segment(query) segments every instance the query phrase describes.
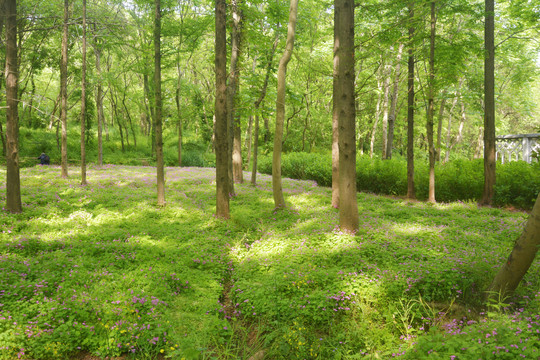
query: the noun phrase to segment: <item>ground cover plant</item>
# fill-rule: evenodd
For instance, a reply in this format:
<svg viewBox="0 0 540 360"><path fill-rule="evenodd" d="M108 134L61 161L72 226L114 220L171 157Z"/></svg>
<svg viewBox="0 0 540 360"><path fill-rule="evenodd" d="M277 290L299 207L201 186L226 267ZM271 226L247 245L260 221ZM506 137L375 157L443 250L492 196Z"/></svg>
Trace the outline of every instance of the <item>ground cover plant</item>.
<svg viewBox="0 0 540 360"><path fill-rule="evenodd" d="M215 172L208 168L166 168L166 207L156 207L155 169L147 166L109 166L88 168L88 186L80 187L77 168L70 168L70 179L61 179L58 166L38 166L21 169L24 213L16 215L0 212L0 359L132 358L215 359L377 359L396 358L417 359L539 358L540 350L540 299L539 260L533 265L515 297L483 307L483 293L522 230L527 213L493 208L478 208L472 201L433 205L359 193L360 231L355 237L338 232L338 212L330 206L330 190L310 181L284 179L283 187L288 209L274 212L270 177L260 174L257 185L236 184L236 197L231 200L231 221L225 222L215 218ZM0 170L0 202L5 203L5 170Z"/></svg>

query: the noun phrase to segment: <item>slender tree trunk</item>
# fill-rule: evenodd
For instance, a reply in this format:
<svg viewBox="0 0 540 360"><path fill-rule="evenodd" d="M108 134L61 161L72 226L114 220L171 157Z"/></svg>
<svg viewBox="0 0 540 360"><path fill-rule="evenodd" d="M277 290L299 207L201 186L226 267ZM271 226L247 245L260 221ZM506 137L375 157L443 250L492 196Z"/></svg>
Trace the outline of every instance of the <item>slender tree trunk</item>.
<svg viewBox="0 0 540 360"><path fill-rule="evenodd" d="M94 44L96 61L95 63L97 74L97 88L96 101L97 115L98 125L97 123L98 131L98 166L103 166L103 144L102 131L104 118L103 103L103 89L101 67L101 49L99 48L96 31L96 26L94 23Z"/></svg>
<svg viewBox="0 0 540 360"><path fill-rule="evenodd" d="M129 131L126 123L121 124L119 123L120 128L123 124L123 128L125 131L125 136L128 150L131 146L130 147L129 136Z"/></svg>
<svg viewBox="0 0 540 360"><path fill-rule="evenodd" d="M182 120L182 116L180 102L180 89L182 73L179 60L177 62L177 68L178 76L176 94L175 99L177 111L178 122L177 127L178 125L178 143L177 147L178 149L178 166L182 168L182 129L183 125Z"/></svg>
<svg viewBox="0 0 540 360"><path fill-rule="evenodd" d="M356 165L355 92L354 49L354 0L334 0L334 63L337 70L336 79L334 83L333 95L337 109L338 121L339 150L339 215L341 231L354 234L358 231L359 223L356 181Z"/></svg>
<svg viewBox="0 0 540 360"><path fill-rule="evenodd" d="M442 127L443 117L447 99L446 98L447 92L446 88L443 92L443 96L439 109L438 115L437 136L436 154L436 158L435 161L439 163L441 155L442 133Z"/></svg>
<svg viewBox="0 0 540 360"><path fill-rule="evenodd" d="M483 194L480 205L491 205L493 200L494 192L494 187L496 180L496 160L495 137L495 98L494 89L495 85L494 66L495 51L494 40L494 9L495 7L494 0L485 0L485 58L484 81L484 108L485 112L484 117L484 187Z"/></svg>
<svg viewBox="0 0 540 360"><path fill-rule="evenodd" d="M83 28L82 47L82 71L81 75L82 79L81 90L81 185L87 185L86 174L86 141L85 137L86 123L86 54L86 0L82 0L82 10L83 14L82 23Z"/></svg>
<svg viewBox="0 0 540 360"><path fill-rule="evenodd" d="M241 148L242 148L241 139L241 120L238 113L235 113L234 126L234 131L233 152L232 156L233 164L233 175L235 183L243 183L243 170Z"/></svg>
<svg viewBox="0 0 540 360"><path fill-rule="evenodd" d="M256 185L257 163L258 149L259 127L259 107L266 95L270 74L274 57L277 47L279 39L279 34L277 31L272 50L267 65L266 70L266 74L262 89L258 99L254 102L255 114L255 132L253 137L254 139L253 162L252 169L251 184Z"/></svg>
<svg viewBox="0 0 540 360"><path fill-rule="evenodd" d="M384 76L383 83L384 93L383 102L382 133L382 160L386 159L387 155L387 149L388 127L389 105L390 74L391 76L390 66L386 65L382 75Z"/></svg>
<svg viewBox="0 0 540 360"><path fill-rule="evenodd" d="M241 147L241 132L239 112L236 109L239 103L238 94L240 76L240 72L238 64L241 55L242 35L242 13L240 10L241 0L232 0L232 11L233 25L231 37L232 37L231 62L229 93L229 109L228 111L231 142L231 146L230 152L232 161L230 167L232 176L230 186L230 190L234 195L234 183L242 183L243 179Z"/></svg>
<svg viewBox="0 0 540 360"><path fill-rule="evenodd" d="M0 121L0 139L2 143L2 155L6 157L6 139L2 124L2 121ZM2 89L2 85L4 82L4 72L0 70L0 92ZM5 64L4 62L0 62L0 67L1 69L5 69ZM2 27L0 25L0 37L2 36L2 32L1 31ZM1 11L6 11L2 8L0 8ZM0 20L4 17L0 16Z"/></svg>
<svg viewBox="0 0 540 360"><path fill-rule="evenodd" d="M435 54L435 36L436 26L435 5L435 1L431 1L431 19L430 23L431 27L430 44L429 71L428 98L428 106L426 130L427 134L429 158L429 180L428 201L432 203L436 203L435 194L435 159L436 157L434 143L434 98L435 76L434 72Z"/></svg>
<svg viewBox="0 0 540 360"><path fill-rule="evenodd" d="M332 114L332 207L338 209L340 204L339 175L339 113L338 100L336 96L332 96L332 107L333 105ZM333 64L333 89L337 89L338 83L337 85L339 70L339 59L334 53ZM336 39L337 34L334 30L334 45L338 39Z"/></svg>
<svg viewBox="0 0 540 360"><path fill-rule="evenodd" d="M228 165L229 159L228 155L227 112L227 107L226 100L227 96L226 71L227 56L226 47L226 0L216 0L215 5L215 77L216 85L215 108L215 116L216 122L215 127L216 149L216 217L226 219L230 218L229 207L229 194Z"/></svg>
<svg viewBox="0 0 540 360"><path fill-rule="evenodd" d="M298 4L298 0L290 0L289 20L286 47L279 64L278 71L277 96L276 103L276 127L274 139L274 143L272 169L272 183L275 208L278 209L286 207L283 195L281 172L281 160L283 133L285 113L286 72L288 63L292 55L294 44Z"/></svg>
<svg viewBox="0 0 540 360"><path fill-rule="evenodd" d="M249 169L250 162L251 156L252 141L253 125L254 116L250 115L248 119L248 127L246 131L246 138L245 142L246 152L246 157L247 161L245 165L244 165L246 169Z"/></svg>
<svg viewBox="0 0 540 360"><path fill-rule="evenodd" d="M150 93L149 81L149 77L146 73L143 76L143 83L145 95L145 105L147 113L151 116L149 118L150 120L150 130L149 134L151 143L152 154L155 152L155 113L154 109L155 103L155 98L153 103L151 100Z"/></svg>
<svg viewBox="0 0 540 360"><path fill-rule="evenodd" d="M62 57L60 69L61 75L61 123L62 127L61 142L61 178L68 178L67 140L67 82L68 42L68 32L69 10L69 5L68 0L64 0L64 21L63 26L62 51Z"/></svg>
<svg viewBox="0 0 540 360"><path fill-rule="evenodd" d="M5 4L6 18L6 66L5 70L6 78L6 100L7 110L6 133L7 146L6 167L7 172L6 183L6 210L12 213L22 213L22 208L19 166L19 149L18 140L19 130L18 107L18 86L19 74L17 50L17 4L16 0L6 0Z"/></svg>
<svg viewBox="0 0 540 360"><path fill-rule="evenodd" d="M154 73L155 77L155 115L156 155L157 177L157 202L158 206L165 206L165 183L163 150L162 127L162 108L161 85L161 12L161 0L155 0L155 11L154 34L154 53L155 69Z"/></svg>
<svg viewBox="0 0 540 360"><path fill-rule="evenodd" d="M137 141L135 129L133 125L132 117L131 116L125 100L127 100L126 99L127 85L124 91L122 99L122 104L128 120L131 132L133 137L134 147L137 148ZM125 128L126 129L126 133L128 133L127 124ZM129 142L128 140L128 144L129 146Z"/></svg>
<svg viewBox="0 0 540 360"><path fill-rule="evenodd" d="M390 111L388 119L388 131L387 144L386 159L391 159L392 157L393 144L395 121L396 119L396 111L398 99L399 89L399 80L401 72L401 62L404 45L400 43L396 61L395 76L394 80L392 96L391 95Z"/></svg>
<svg viewBox="0 0 540 360"><path fill-rule="evenodd" d="M263 140L266 145L270 139L270 131L269 118L266 116L262 115L263 119L263 123L265 131L264 135Z"/></svg>
<svg viewBox="0 0 540 360"><path fill-rule="evenodd" d="M4 132L2 125L2 121L0 121L0 139L2 143L2 156L6 156L7 147L6 140L6 135ZM0 38L3 39L4 20L6 20L4 16L0 16ZM8 15L5 7L5 0L0 0L0 14ZM2 85L4 82L4 71L0 71L0 92L2 89ZM6 59L0 59L0 69L6 70L6 65L4 61Z"/></svg>
<svg viewBox="0 0 540 360"><path fill-rule="evenodd" d="M258 113L256 113L255 118L254 132L253 139L254 137L253 148L253 161L252 168L251 181L250 181L252 185L256 185L257 163L258 155L257 157L258 152L258 148L259 126L259 117Z"/></svg>
<svg viewBox="0 0 540 360"><path fill-rule="evenodd" d="M115 95L112 88L111 89L110 93L111 111L112 124L114 127L114 119L116 119L116 122L118 126L120 138L121 140L121 148L122 152L125 152L124 138L122 125L120 120L120 116L118 112L118 99L115 100Z"/></svg>
<svg viewBox="0 0 540 360"><path fill-rule="evenodd" d="M445 157L444 161L445 163L449 161L449 157L453 144L452 146L451 137L451 132L453 115L453 111L456 106L458 101L460 97L460 91L463 81L461 78L455 98L453 100L451 108L449 112L448 124L447 128L446 141L446 148ZM461 131L460 129L459 136L461 135ZM460 126L462 127L461 123Z"/></svg>
<svg viewBox="0 0 540 360"><path fill-rule="evenodd" d="M496 300L503 299L508 295L512 294L528 270L534 260L540 246L540 194L539 194L524 230L520 237L515 244L513 250L505 263L495 277L490 287L488 296Z"/></svg>
<svg viewBox="0 0 540 360"><path fill-rule="evenodd" d="M414 52L414 34L415 30L413 22L414 20L414 1L409 4L409 40L408 75L408 105L407 128L407 181L408 185L407 194L407 199L415 199L416 197L415 193L414 174L414 126L415 100L414 77L414 65L415 61Z"/></svg>
<svg viewBox="0 0 540 360"><path fill-rule="evenodd" d="M370 143L370 158L373 158L374 150L374 145L376 136L376 132L378 123L381 113L380 108L381 110L382 95L383 91L382 87L382 83L378 80L378 90L379 88L376 106L376 110L375 117L372 129Z"/></svg>

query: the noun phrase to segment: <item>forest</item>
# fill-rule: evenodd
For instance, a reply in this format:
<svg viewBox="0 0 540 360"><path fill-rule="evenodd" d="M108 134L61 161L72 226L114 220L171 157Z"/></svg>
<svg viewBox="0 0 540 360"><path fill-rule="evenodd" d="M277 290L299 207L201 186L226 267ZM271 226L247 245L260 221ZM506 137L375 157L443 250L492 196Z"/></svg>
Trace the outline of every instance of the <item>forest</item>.
<svg viewBox="0 0 540 360"><path fill-rule="evenodd" d="M419 0L415 1L289 0L74 0L55 1L0 0L0 133L2 149L0 161L0 275L0 360L23 359L413 359L508 359L540 357L540 262L535 256L540 243L540 5L530 0Z"/></svg>

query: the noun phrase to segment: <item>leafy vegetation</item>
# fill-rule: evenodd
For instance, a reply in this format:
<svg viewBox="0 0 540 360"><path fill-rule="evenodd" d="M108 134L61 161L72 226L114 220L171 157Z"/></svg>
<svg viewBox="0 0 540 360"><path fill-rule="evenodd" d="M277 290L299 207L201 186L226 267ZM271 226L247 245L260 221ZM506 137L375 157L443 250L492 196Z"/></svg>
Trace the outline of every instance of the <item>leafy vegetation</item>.
<svg viewBox="0 0 540 360"><path fill-rule="evenodd" d="M536 162L531 165L521 161L516 161L504 164L497 163L497 181L494 201L497 206L512 206L524 209L531 209L540 189L540 163ZM483 159L473 160L458 159L436 166L436 192L437 200L442 202L465 201L478 201L482 195L483 185ZM398 157L388 160L372 159L366 156L357 158L357 190L387 195L405 196L407 192L407 168L406 159ZM330 154L326 155L313 153L292 153L283 155L282 172L284 176L297 179L314 180L321 186L331 186L332 179ZM428 170L426 161L417 161L415 165L415 183L418 199L425 200L428 195ZM262 157L259 161L259 171L270 175L272 171L272 157Z"/></svg>
<svg viewBox="0 0 540 360"><path fill-rule="evenodd" d="M483 292L521 231L527 214L492 208L478 208L472 201L432 205L359 193L360 231L355 237L337 231L338 214L330 205L330 190L310 181L283 179L283 190L289 209L273 212L270 177L260 174L257 187L239 183L231 203L231 221L225 222L215 219L215 173L210 168L166 168L168 206L155 207L155 175L153 167L108 165L102 168L89 166L87 187L78 185L77 168L70 168L71 179L60 179L58 166L37 166L21 169L23 214L0 213L0 359L63 359L91 353L101 358L128 355L136 359L153 359L161 355L176 359L246 359L258 353L270 359L366 359L398 357L414 359L431 358L475 359L500 353L498 358L537 357L540 347L537 335L540 305L539 261L534 263L516 296L482 310ZM0 202L5 202L5 170L0 170Z"/></svg>

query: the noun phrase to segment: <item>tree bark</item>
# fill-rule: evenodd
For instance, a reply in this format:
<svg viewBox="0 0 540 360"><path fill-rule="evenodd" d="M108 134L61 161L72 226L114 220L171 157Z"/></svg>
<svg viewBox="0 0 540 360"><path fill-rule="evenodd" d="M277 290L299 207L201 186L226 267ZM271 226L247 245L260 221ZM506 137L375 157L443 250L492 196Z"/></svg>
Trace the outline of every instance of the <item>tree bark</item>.
<svg viewBox="0 0 540 360"><path fill-rule="evenodd" d="M61 76L61 124L62 128L61 135L61 178L67 178L68 176L67 141L67 77L68 47L68 32L69 10L69 5L68 0L64 0L64 14L63 33L61 55L61 64L60 68Z"/></svg>
<svg viewBox="0 0 540 360"><path fill-rule="evenodd" d="M339 209L340 227L341 231L353 234L357 232L359 224L356 182L356 165L355 92L354 49L354 0L334 0L334 65L337 69L336 79L334 83L333 96L337 108L338 120L339 154L339 196L340 200Z"/></svg>
<svg viewBox="0 0 540 360"><path fill-rule="evenodd" d="M7 147L6 140L6 135L4 132L2 125L2 121L0 121L0 139L2 143L2 156L6 156ZM0 16L0 45L2 44L4 24L5 16ZM0 0L0 14L7 14L5 6L5 0ZM4 82L4 71L0 70L0 92L2 89L2 85ZM0 60L0 69L5 70L5 58Z"/></svg>
<svg viewBox="0 0 540 360"><path fill-rule="evenodd" d="M415 191L414 176L414 126L415 100L414 77L414 65L415 61L414 52L414 34L415 30L413 22L414 20L414 1L409 4L409 51L408 64L408 104L407 127L407 181L408 185L407 192L407 199L416 199Z"/></svg>
<svg viewBox="0 0 540 360"><path fill-rule="evenodd" d="M387 155L387 149L388 127L389 105L389 99L390 77L391 73L390 66L386 65L383 71L383 84L384 94L382 107L383 111L382 124L382 160L386 159Z"/></svg>
<svg viewBox="0 0 540 360"><path fill-rule="evenodd" d="M229 155L231 159L229 163L229 192L234 196L234 182L241 182L242 171L241 150L241 143L239 137L239 127L236 110L237 100L237 95L239 84L239 72L238 63L240 55L241 35L241 15L239 9L239 0L232 0L232 17L233 17L231 37L232 44L230 64L230 73L227 97L227 102L228 110L227 110L229 134Z"/></svg>
<svg viewBox="0 0 540 360"><path fill-rule="evenodd" d="M261 92L258 99L254 102L255 114L255 125L253 152L253 162L252 169L251 184L256 185L257 162L258 150L259 126L259 107L266 95L270 74L274 57L277 47L279 39L279 34L280 33L276 32L276 36L273 44L272 51L268 60L265 78Z"/></svg>
<svg viewBox="0 0 540 360"><path fill-rule="evenodd" d="M246 157L247 161L245 165L242 165L247 169L249 169L250 162L251 156L252 144L253 124L254 118L253 114L248 117L248 126L246 132L246 138L245 142L246 152Z"/></svg>
<svg viewBox="0 0 540 360"><path fill-rule="evenodd" d="M396 117L396 111L398 99L399 89L399 80L401 72L401 62L404 45L400 43L396 61L395 76L394 80L392 96L391 95L390 111L388 119L388 129L386 159L392 159L393 142L394 134L394 129Z"/></svg>
<svg viewBox="0 0 540 360"><path fill-rule="evenodd" d="M494 187L496 180L496 164L495 133L495 96L494 91L495 83L494 68L495 64L494 59L495 55L494 34L494 0L485 0L485 57L484 80L484 108L485 112L484 117L484 187L483 194L480 205L491 205L493 200L494 192Z"/></svg>
<svg viewBox="0 0 540 360"><path fill-rule="evenodd" d="M215 117L216 121L215 128L216 150L216 217L226 219L230 218L229 209L229 182L228 171L229 165L227 123L227 110L226 97L227 99L226 68L227 57L226 50L226 0L216 0L215 5L215 77L216 85L215 108Z"/></svg>
<svg viewBox="0 0 540 360"><path fill-rule="evenodd" d="M431 14L430 27L431 31L430 36L429 76L428 91L428 105L426 131L428 143L429 161L429 178L428 201L432 203L436 203L435 194L435 159L436 157L434 143L434 110L435 76L434 72L435 54L435 36L436 26L435 5L435 1L431 1Z"/></svg>
<svg viewBox="0 0 540 360"><path fill-rule="evenodd" d="M513 249L510 255L495 277L489 289L488 296L496 300L504 298L515 290L533 262L540 246L540 194L539 194L524 230L520 237L515 244Z"/></svg>
<svg viewBox="0 0 540 360"><path fill-rule="evenodd" d="M182 130L183 124L182 120L182 116L180 102L180 87L181 83L182 73L179 60L177 62L177 70L178 74L177 87L175 97L176 106L177 110L178 124L177 123L178 129L178 140L177 144L178 152L178 166L182 168L182 135L183 137Z"/></svg>
<svg viewBox="0 0 540 360"><path fill-rule="evenodd" d="M444 163L448 162L449 160L450 153L453 145L451 141L451 132L453 116L453 111L456 106L458 101L460 97L460 91L463 81L463 79L461 79L455 96L452 102L452 105L449 112L448 124L447 128L446 141L446 149ZM461 134L461 130L460 128L459 135L460 136ZM460 126L462 126L461 123Z"/></svg>
<svg viewBox="0 0 540 360"><path fill-rule="evenodd" d="M97 86L96 101L97 115L98 125L97 123L98 131L98 166L103 166L103 139L102 132L104 118L103 103L103 89L101 67L101 50L98 43L96 30L96 26L94 23L94 49L96 60L95 64L97 73Z"/></svg>
<svg viewBox="0 0 540 360"><path fill-rule="evenodd" d="M381 81L378 81L378 91L376 107L375 117L372 129L370 143L370 158L373 158L374 150L374 146L376 134L377 127L380 116L381 111L380 110L381 106L383 89L382 90L382 85Z"/></svg>
<svg viewBox="0 0 540 360"><path fill-rule="evenodd" d="M446 100L447 92L446 88L443 92L443 97L440 104L438 115L437 136L436 154L436 158L435 160L436 162L440 162L441 153L442 135L442 127L443 117L447 99Z"/></svg>
<svg viewBox="0 0 540 360"><path fill-rule="evenodd" d="M82 79L81 90L81 185L87 185L86 174L86 141L85 137L86 123L86 54L86 0L82 0L82 14L83 12L82 21L83 30L82 43L82 71L81 75Z"/></svg>
<svg viewBox="0 0 540 360"><path fill-rule="evenodd" d="M7 149L6 164L7 175L6 180L6 210L12 213L21 213L22 209L19 166L19 147L18 140L19 130L18 107L18 86L19 74L17 50L17 7L16 0L6 0L5 4L6 20L6 66L5 70L6 76L6 103L7 109L6 132Z"/></svg>
<svg viewBox="0 0 540 360"><path fill-rule="evenodd" d="M286 207L283 195L281 173L281 160L283 133L285 113L285 98L287 65L291 58L294 46L295 32L297 18L298 0L290 0L288 31L285 51L280 61L278 69L276 109L276 128L274 138L273 158L272 167L272 183L275 208L278 209Z"/></svg>
<svg viewBox="0 0 540 360"><path fill-rule="evenodd" d="M337 99L334 95L332 99L333 104L332 115L332 201L331 205L338 210L340 201L339 180L339 122L338 124L339 117ZM334 56L333 63L333 88L336 89L338 85L337 83L338 79L338 64L339 66L338 57ZM334 32L334 43L337 43L336 32Z"/></svg>
<svg viewBox="0 0 540 360"><path fill-rule="evenodd" d="M161 10L161 0L155 0L154 42L154 63L155 67L154 71L155 95L155 130L157 181L157 206L165 206L165 185L163 149L162 128L162 106L161 83Z"/></svg>

